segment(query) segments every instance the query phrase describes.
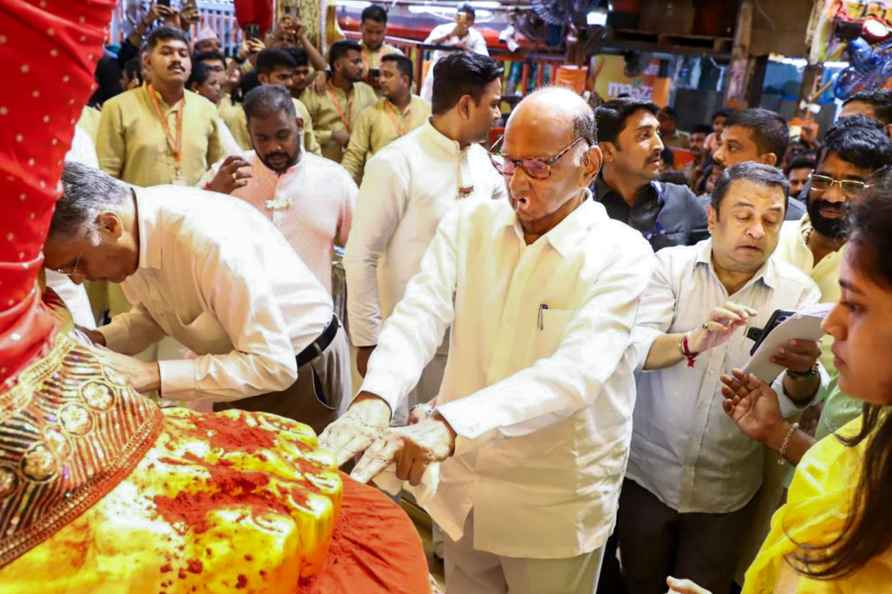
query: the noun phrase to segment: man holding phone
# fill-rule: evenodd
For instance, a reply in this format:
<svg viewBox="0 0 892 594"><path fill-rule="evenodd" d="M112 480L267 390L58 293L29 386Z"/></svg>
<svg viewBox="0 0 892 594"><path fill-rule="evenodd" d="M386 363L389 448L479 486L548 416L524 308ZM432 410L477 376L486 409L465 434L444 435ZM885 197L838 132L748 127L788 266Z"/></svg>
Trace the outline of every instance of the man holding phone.
<svg viewBox="0 0 892 594"><path fill-rule="evenodd" d="M468 51L483 55L489 55L485 39L479 31L473 28L475 20L475 9L469 4L463 4L457 10L454 23L448 23L435 27L425 40L424 44L450 46L456 50L435 50L422 87L421 97L430 103L432 99L433 89L433 70L437 62L453 51L457 50Z"/></svg>
<svg viewBox="0 0 892 594"><path fill-rule="evenodd" d="M788 181L777 168L748 161L724 170L712 195L707 217L711 238L692 246L668 247L656 253L657 268L641 299L631 352L639 369L630 460L622 492L616 529L627 591L639 594L664 594L667 575L686 575L715 592L729 592L742 539L728 536L743 533L752 520L755 496L762 485L763 451L740 433L722 409L721 376L746 365L752 344L742 329L747 326L764 327L775 309L795 311L818 302L821 295L813 281L793 266L771 256L777 245L787 202ZM771 361L786 369L775 382L777 392L784 395L783 409L788 417L810 402L823 383L817 364L820 350L816 341L792 340L777 351Z"/></svg>
<svg viewBox="0 0 892 594"><path fill-rule="evenodd" d="M374 4L367 7L362 11L360 29L362 36L360 43L362 50L362 59L366 73L365 81L381 96L385 94L380 85L382 57L394 54L403 55L399 49L385 42L388 19L387 11L380 6Z"/></svg>

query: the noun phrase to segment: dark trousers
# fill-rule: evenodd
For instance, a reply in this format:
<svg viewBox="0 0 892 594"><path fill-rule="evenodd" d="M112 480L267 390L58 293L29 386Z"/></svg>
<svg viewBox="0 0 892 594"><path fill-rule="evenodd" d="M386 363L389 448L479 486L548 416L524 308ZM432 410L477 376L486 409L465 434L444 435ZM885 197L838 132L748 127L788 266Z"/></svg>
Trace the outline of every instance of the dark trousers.
<svg viewBox="0 0 892 594"><path fill-rule="evenodd" d="M740 510L725 514L680 513L663 504L658 498L631 480L625 479L619 505L617 531L624 578L627 591L636 594L665 594L667 590L666 579L668 575L692 580L715 594L729 594L731 588L742 536L752 518L753 501Z"/></svg>

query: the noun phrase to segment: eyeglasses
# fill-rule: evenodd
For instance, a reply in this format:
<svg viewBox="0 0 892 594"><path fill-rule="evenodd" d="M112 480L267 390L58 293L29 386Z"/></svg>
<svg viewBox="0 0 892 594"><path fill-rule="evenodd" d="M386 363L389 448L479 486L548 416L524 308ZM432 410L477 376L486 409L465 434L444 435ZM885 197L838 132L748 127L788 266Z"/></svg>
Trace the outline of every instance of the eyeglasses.
<svg viewBox="0 0 892 594"><path fill-rule="evenodd" d="M818 192L825 192L838 185L842 193L849 197L856 196L870 186L866 182L855 180L838 180L828 176L813 174L809 177L812 189Z"/></svg>
<svg viewBox="0 0 892 594"><path fill-rule="evenodd" d="M489 155L493 165L499 173L506 177L512 177L519 166L529 177L539 180L548 179L552 172L552 166L558 162L566 153L580 141L586 141L582 136L576 138L552 157L545 159L511 159L506 157L495 148L502 144L504 137L500 137L494 145Z"/></svg>

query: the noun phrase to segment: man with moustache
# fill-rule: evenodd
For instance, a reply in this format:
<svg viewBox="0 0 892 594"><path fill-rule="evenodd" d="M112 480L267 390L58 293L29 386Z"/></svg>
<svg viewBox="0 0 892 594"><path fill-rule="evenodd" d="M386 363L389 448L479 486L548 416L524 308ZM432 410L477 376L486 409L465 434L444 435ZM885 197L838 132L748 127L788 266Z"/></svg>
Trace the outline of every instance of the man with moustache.
<svg viewBox="0 0 892 594"><path fill-rule="evenodd" d="M317 139L322 148L322 155L339 163L349 142L351 132L360 113L367 107L377 102L377 96L372 88L362 81L364 72L360 45L356 41L344 40L335 43L330 47L328 57L331 74L321 91L309 87L300 97L306 106L313 123Z"/></svg>
<svg viewBox="0 0 892 594"><path fill-rule="evenodd" d="M366 482L394 461L398 477L417 485L431 463L440 461L438 490L423 504L445 533L446 591L467 594L591 594L595 587L604 544L612 525L629 442L634 391L631 360L627 355L639 297L652 271L653 253L639 233L610 218L588 189L601 164L594 114L586 102L570 90L556 87L537 91L520 102L509 119L500 152L492 157L509 187L510 200L462 201L445 215L401 301L385 323L360 392L346 414L323 433L319 443L336 453L339 464L364 451L352 475ZM415 424L390 430L386 426L433 356L449 325L453 324L447 369L434 411ZM463 53L439 62L436 78L452 60L472 58ZM435 77L434 114L441 113L438 81Z"/></svg>
<svg viewBox="0 0 892 594"><path fill-rule="evenodd" d="M353 177L357 184L361 182L366 161L385 146L425 123L430 116L431 110L429 103L412 93L413 72L414 66L410 59L400 54L392 54L383 57L380 62L380 88L385 96L374 105L366 108L358 118L351 134L351 138L341 163Z"/></svg>
<svg viewBox="0 0 892 594"><path fill-rule="evenodd" d="M456 53L441 60L435 67L433 115L428 121L408 134L386 146L367 163L359 194L357 209L344 260L347 284L349 325L352 342L358 348L357 367L360 375L365 375L368 360L377 343L382 321L402 297L409 281L418 271L421 259L442 217L461 202L505 198L505 184L492 165L485 149L478 144L487 139L493 123L500 115L502 69L495 60L476 54ZM443 374L448 343L444 342L409 398L411 404L426 402L436 395ZM409 410L404 407L393 412L397 422L405 422Z"/></svg>
<svg viewBox="0 0 892 594"><path fill-rule="evenodd" d="M727 119L718 142L718 147L713 153L714 169L721 170L741 163L750 161L779 167L787 149L789 134L787 123L778 113L762 108L751 108L732 113ZM805 205L793 195L787 206L786 216L787 220L798 220L805 212Z"/></svg>
<svg viewBox="0 0 892 594"><path fill-rule="evenodd" d="M358 189L347 172L338 164L305 151L301 146L302 122L286 87L278 85L262 85L249 92L243 102L254 150L228 157L209 173L206 189L234 196L251 204L279 229L298 255L328 292L332 293L332 253L335 245L343 247L349 235ZM344 330L340 328L330 346L312 366L297 373L316 373L326 399L320 404L336 411L350 392L351 373L348 347ZM244 409L271 411L276 405L277 394L239 400L234 406Z"/></svg>
<svg viewBox="0 0 892 594"><path fill-rule="evenodd" d="M388 16L387 11L379 5L373 4L362 10L360 21L360 32L362 36L360 42L362 49L362 59L367 82L375 89L378 94L382 94L379 76L383 57L391 54L403 55L399 49L385 42L387 30Z"/></svg>
<svg viewBox="0 0 892 594"><path fill-rule="evenodd" d="M188 38L181 30L161 26L149 35L143 57L144 66L150 73L150 83L118 95L104 104L97 135L97 150L100 166L105 172L125 182L144 187L165 184L195 185L210 165L226 155L230 137L212 102L184 88L191 68Z"/></svg>
<svg viewBox="0 0 892 594"><path fill-rule="evenodd" d="M708 213L711 238L692 246L669 247L657 253L657 268L642 298L633 337L632 357L639 368L630 460L620 502L617 530L626 590L638 594L664 594L667 575L697 575L696 582L715 592L729 592L742 534L752 518L755 496L762 483L763 454L760 447L738 432L721 407L720 375L745 366L752 344L739 329L750 324L761 328L776 309L795 310L818 302L821 294L810 278L789 264L771 256L777 245L787 199L787 180L777 168L747 161L724 171L714 191ZM782 346L772 360L786 369L774 384L778 393L783 394L787 416L811 401L821 385L820 375L814 371L820 351L816 342L794 340Z"/></svg>
<svg viewBox="0 0 892 594"><path fill-rule="evenodd" d="M642 233L656 251L670 245L691 245L706 235L706 211L687 186L657 180L662 170L661 154L664 147L659 134L659 108L654 104L626 98L606 102L596 110L600 146L603 153L604 164L600 174L592 185L595 200L602 203L611 217L628 224Z"/></svg>

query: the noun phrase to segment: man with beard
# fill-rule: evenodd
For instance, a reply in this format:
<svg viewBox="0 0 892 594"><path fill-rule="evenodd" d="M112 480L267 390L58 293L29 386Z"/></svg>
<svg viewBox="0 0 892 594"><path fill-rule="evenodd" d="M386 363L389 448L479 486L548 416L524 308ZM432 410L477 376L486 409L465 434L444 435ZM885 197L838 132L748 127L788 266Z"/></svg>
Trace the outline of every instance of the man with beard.
<svg viewBox="0 0 892 594"><path fill-rule="evenodd" d="M144 66L150 73L151 83L115 96L104 104L97 137L97 149L100 166L105 172L125 182L144 187L165 184L194 185L210 165L227 154L228 136L216 108L211 102L185 88L191 67L188 39L182 31L162 26L151 33L147 41L143 59Z"/></svg>
<svg viewBox="0 0 892 594"><path fill-rule="evenodd" d="M332 291L332 253L335 245L343 247L349 235L358 188L344 169L334 162L304 151L301 146L303 121L295 110L293 100L285 86L264 85L251 90L245 98L244 105L254 150L228 157L209 171L206 189L235 196L251 204L279 229L305 264L331 295ZM328 405L337 408L350 390L351 375L348 348L344 331L339 329L323 360L318 362L323 391L329 396ZM252 410L268 410L269 396L240 401L236 406L242 408L250 404Z"/></svg>
<svg viewBox="0 0 892 594"><path fill-rule="evenodd" d="M362 37L360 43L362 50L362 58L367 81L376 91L380 95L383 90L379 83L382 57L393 54L403 55L399 49L386 43L385 40L387 29L388 16L386 10L380 6L374 4L365 8L361 14L360 30Z"/></svg>
<svg viewBox="0 0 892 594"><path fill-rule="evenodd" d="M321 92L309 87L301 97L307 108L321 146L323 156L340 163L356 119L365 108L377 102L377 96L370 86L362 82L363 74L361 47L356 41L345 40L334 43L329 50L329 63L331 75Z"/></svg>
<svg viewBox="0 0 892 594"><path fill-rule="evenodd" d="M718 143L718 148L713 152L714 168L717 173L726 168L749 161L775 166L779 166L786 151L789 140L789 131L786 121L775 112L761 108L751 108L732 113L726 121ZM794 196L789 202L786 213L787 220L797 220L805 213L805 206Z"/></svg>
<svg viewBox="0 0 892 594"><path fill-rule="evenodd" d="M381 77L380 84L385 97L361 113L351 134L351 139L341 163L359 184L362 179L363 171L366 161L385 146L425 123L430 115L431 109L428 103L411 92L413 77L413 64L410 59L400 54L385 55L380 63Z"/></svg>
<svg viewBox="0 0 892 594"><path fill-rule="evenodd" d="M358 347L357 370L364 376L368 360L377 343L382 323L402 297L409 281L418 271L421 259L443 216L461 202L505 199L505 184L494 168L485 149L478 144L487 139L493 123L500 115L502 68L486 55L456 53L441 60L435 68L433 116L420 127L385 147L367 163L344 261L348 291L349 327L353 344ZM445 364L448 341L444 341L407 401L411 404L427 401L438 392ZM396 422L405 422L408 411L403 408L393 411Z"/></svg>
<svg viewBox="0 0 892 594"><path fill-rule="evenodd" d="M687 186L657 180L662 168L661 153L664 147L659 134L658 107L651 103L628 99L617 99L605 103L596 110L600 144L604 157L604 166L591 187L595 200L604 204L610 217L621 221L640 231L655 250L672 245L691 245L706 236L706 211Z"/></svg>

